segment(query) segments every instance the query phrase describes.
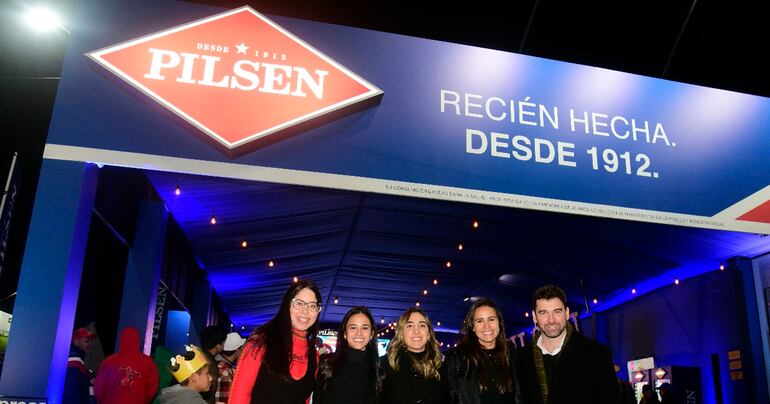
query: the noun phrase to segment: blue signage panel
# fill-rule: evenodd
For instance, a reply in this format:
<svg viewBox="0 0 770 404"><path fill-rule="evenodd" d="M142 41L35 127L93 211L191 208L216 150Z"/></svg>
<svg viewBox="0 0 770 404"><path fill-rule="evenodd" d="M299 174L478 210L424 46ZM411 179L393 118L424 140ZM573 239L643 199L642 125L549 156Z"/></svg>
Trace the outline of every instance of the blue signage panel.
<svg viewBox="0 0 770 404"><path fill-rule="evenodd" d="M46 158L72 159L175 171L352 189L701 227L770 233L770 100L766 98L504 52L287 18L268 17L314 48L383 91L379 104L282 138L232 158L196 135L196 129L182 124L151 98L133 91L99 65L91 63L85 54L225 11L221 9L171 1L80 2L48 138ZM227 73L211 70L210 82ZM238 43L213 45L250 45L246 36ZM256 63L259 54L248 55ZM253 115L271 111L254 110Z"/></svg>

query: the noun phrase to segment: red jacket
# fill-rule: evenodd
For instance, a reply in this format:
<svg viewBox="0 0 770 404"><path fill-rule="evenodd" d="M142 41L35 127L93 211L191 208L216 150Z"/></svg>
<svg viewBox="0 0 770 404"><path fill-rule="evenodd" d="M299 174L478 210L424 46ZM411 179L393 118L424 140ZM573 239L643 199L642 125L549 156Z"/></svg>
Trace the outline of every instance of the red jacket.
<svg viewBox="0 0 770 404"><path fill-rule="evenodd" d="M229 395L229 404L247 404L251 402L251 396L262 362L264 351L262 347L257 346L252 342L247 342L239 358L237 369ZM293 330L292 348L292 359L290 363L289 370L291 377L295 380L299 380L303 378L307 370L307 340L304 336L304 332ZM316 363L318 363L318 354L316 351ZM256 355L253 354L256 349ZM316 373L318 368L316 365Z"/></svg>
<svg viewBox="0 0 770 404"><path fill-rule="evenodd" d="M94 393L98 404L138 404L151 402L155 395L158 387L158 374L156 366L152 359L140 351L139 336L137 330L132 327L127 327L121 332L119 350L116 354L110 356L105 359L98 370L94 386Z"/></svg>

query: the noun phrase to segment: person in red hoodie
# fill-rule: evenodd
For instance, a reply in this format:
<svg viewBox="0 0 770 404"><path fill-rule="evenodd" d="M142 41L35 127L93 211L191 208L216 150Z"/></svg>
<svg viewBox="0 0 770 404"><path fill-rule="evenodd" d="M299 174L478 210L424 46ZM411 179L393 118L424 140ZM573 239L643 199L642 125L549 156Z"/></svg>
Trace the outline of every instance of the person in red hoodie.
<svg viewBox="0 0 770 404"><path fill-rule="evenodd" d="M141 352L139 334L134 327L128 326L121 331L119 351L105 359L100 366L94 385L94 393L98 404L135 404L151 402L157 392L158 384L158 373L155 364L151 358Z"/></svg>
<svg viewBox="0 0 770 404"><path fill-rule="evenodd" d="M308 280L302 280L292 285L285 294L278 312L275 317L254 331L248 339L241 354L229 398L229 404L306 404L314 388L318 357L315 344L319 326L317 320L322 305L320 292L316 284Z"/></svg>

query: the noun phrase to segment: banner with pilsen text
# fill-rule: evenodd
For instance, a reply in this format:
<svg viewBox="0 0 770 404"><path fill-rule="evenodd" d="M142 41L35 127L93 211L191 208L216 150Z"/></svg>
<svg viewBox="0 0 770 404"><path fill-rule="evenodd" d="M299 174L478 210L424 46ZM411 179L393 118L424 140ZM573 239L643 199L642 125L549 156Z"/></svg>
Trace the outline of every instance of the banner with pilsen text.
<svg viewBox="0 0 770 404"><path fill-rule="evenodd" d="M488 204L707 228L770 233L770 100L766 98L498 51L308 21L264 15L248 7L228 10L176 1L79 1L44 157L219 176Z"/></svg>

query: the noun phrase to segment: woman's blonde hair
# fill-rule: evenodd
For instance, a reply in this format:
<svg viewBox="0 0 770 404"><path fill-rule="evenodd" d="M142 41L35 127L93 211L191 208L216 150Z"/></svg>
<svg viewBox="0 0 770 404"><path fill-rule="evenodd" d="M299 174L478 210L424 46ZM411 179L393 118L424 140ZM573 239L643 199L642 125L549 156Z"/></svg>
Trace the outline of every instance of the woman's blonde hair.
<svg viewBox="0 0 770 404"><path fill-rule="evenodd" d="M436 338L432 324L426 313L420 309L415 307L411 307L404 312L400 317L397 323L394 337L388 347L387 355L390 367L396 372L398 372L399 366L399 358L405 353L406 349L404 334L404 330L410 317L413 313L417 313L423 316L428 326L428 340L425 347L425 356L418 361L413 356L409 355L412 367L415 370L425 379L440 379L439 372L443 357L439 349L439 344Z"/></svg>

